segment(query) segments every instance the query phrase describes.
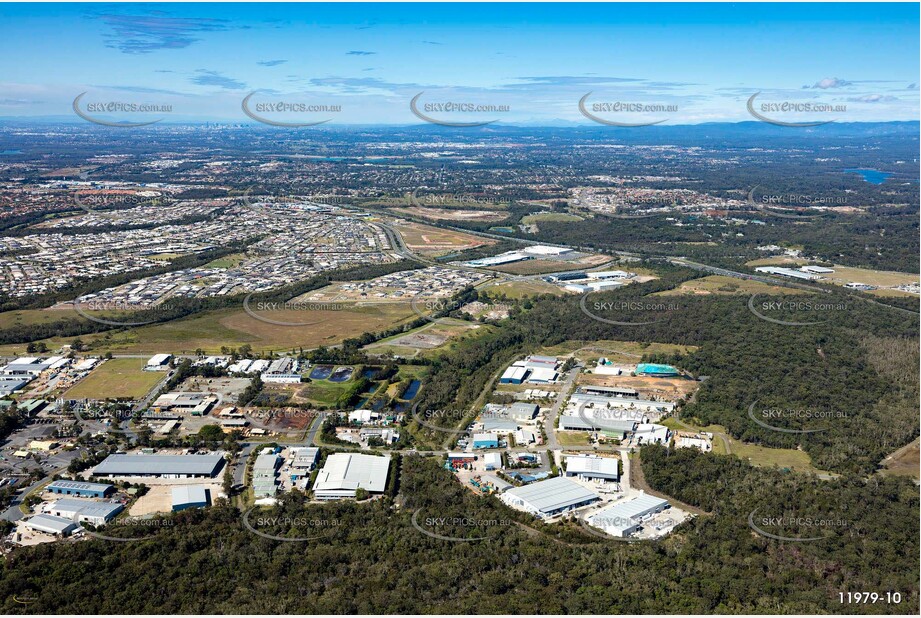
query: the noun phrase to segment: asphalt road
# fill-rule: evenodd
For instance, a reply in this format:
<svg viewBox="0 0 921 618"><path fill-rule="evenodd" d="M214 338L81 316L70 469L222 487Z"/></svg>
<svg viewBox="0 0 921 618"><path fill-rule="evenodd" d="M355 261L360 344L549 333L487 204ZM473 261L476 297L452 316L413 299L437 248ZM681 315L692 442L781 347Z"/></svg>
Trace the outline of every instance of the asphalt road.
<svg viewBox="0 0 921 618"><path fill-rule="evenodd" d="M561 385L561 389L554 403L545 418L545 432L547 436L547 449L556 450L560 448L556 434L556 420L563 404L568 398L568 394L575 380L583 366L577 365L569 371Z"/></svg>
<svg viewBox="0 0 921 618"><path fill-rule="evenodd" d="M236 463L232 464L233 472L232 472L234 484L243 484L246 465L248 458L252 451L257 445L252 443L243 443L241 451L238 454L236 458Z"/></svg>

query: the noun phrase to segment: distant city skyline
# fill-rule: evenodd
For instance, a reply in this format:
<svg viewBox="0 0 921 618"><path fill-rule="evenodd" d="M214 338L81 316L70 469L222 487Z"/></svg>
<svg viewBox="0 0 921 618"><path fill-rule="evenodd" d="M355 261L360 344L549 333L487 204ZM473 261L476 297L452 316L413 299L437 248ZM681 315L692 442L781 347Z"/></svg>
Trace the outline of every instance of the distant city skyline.
<svg viewBox="0 0 921 618"><path fill-rule="evenodd" d="M53 118L85 122L73 108L99 123L216 121L284 125L419 124L427 120L449 126L490 122L545 125L631 125L753 121L788 123L918 120L919 116L919 8L917 4L471 4L151 4L0 4L0 49L7 60L0 76L0 118ZM475 111L444 111L444 103L487 106Z"/></svg>

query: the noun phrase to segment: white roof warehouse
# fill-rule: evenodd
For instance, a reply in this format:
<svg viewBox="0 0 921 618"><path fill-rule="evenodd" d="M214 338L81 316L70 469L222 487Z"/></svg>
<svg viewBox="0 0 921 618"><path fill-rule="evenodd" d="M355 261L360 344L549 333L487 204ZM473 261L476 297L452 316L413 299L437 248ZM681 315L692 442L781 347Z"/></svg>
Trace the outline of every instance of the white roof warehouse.
<svg viewBox="0 0 921 618"><path fill-rule="evenodd" d="M323 467L319 472L313 488L315 497L320 500L330 500L344 498L354 498L358 487L372 493L381 493L385 490L390 464L390 457L359 454L336 453L329 455Z"/></svg>
<svg viewBox="0 0 921 618"><path fill-rule="evenodd" d="M587 522L592 526L603 529L607 533L616 537L625 537L636 531L646 516L662 511L670 506L667 500L651 495L643 494L638 497L616 503L589 517Z"/></svg>
<svg viewBox="0 0 921 618"><path fill-rule="evenodd" d="M135 476L179 478L216 477L223 464L224 458L222 453L200 455L110 455L93 470L93 475L111 477Z"/></svg>
<svg viewBox="0 0 921 618"><path fill-rule="evenodd" d="M595 493L574 482L562 477L556 477L511 489L502 494L501 500L510 506L523 510L539 517L546 518L596 502L601 499Z"/></svg>
<svg viewBox="0 0 921 618"><path fill-rule="evenodd" d="M94 525L104 525L124 509L123 504L111 502L101 502L90 500L70 498L64 498L45 506L45 512L53 516L75 521L88 522Z"/></svg>

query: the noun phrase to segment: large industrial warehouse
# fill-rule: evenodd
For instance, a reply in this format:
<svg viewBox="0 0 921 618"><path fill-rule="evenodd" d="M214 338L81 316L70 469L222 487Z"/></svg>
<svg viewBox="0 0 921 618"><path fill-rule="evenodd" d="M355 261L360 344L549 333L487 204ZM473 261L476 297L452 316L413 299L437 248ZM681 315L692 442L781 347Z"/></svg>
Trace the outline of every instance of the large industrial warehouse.
<svg viewBox="0 0 921 618"><path fill-rule="evenodd" d="M21 521L23 525L31 530L48 534L65 537L78 528L77 524L73 520L44 514L37 514L26 520Z"/></svg>
<svg viewBox="0 0 921 618"><path fill-rule="evenodd" d="M118 454L110 455L93 470L93 476L118 477L151 477L174 478L212 478L217 476L223 466L224 456L219 453L200 455L150 455Z"/></svg>
<svg viewBox="0 0 921 618"><path fill-rule="evenodd" d="M191 508L201 508L209 506L209 490L202 486L188 485L172 487L172 498L171 503L172 511L179 511Z"/></svg>
<svg viewBox="0 0 921 618"><path fill-rule="evenodd" d="M313 489L315 497L319 500L332 500L346 498L355 498L357 489L361 488L372 494L379 494L385 492L391 457L359 454L336 453L329 456L317 477Z"/></svg>
<svg viewBox="0 0 921 618"><path fill-rule="evenodd" d="M566 477L576 477L582 480L592 480L615 481L619 480L619 459L615 458L584 455L575 455L566 457Z"/></svg>
<svg viewBox="0 0 921 618"><path fill-rule="evenodd" d="M637 531L643 519L649 515L662 511L670 506L667 500L646 494L635 498L614 504L590 516L587 520L590 525L598 528L615 537L625 537Z"/></svg>
<svg viewBox="0 0 921 618"><path fill-rule="evenodd" d="M94 525L105 525L125 508L122 504L115 502L104 502L75 498L63 498L43 507L46 513L53 516L80 522L88 522Z"/></svg>
<svg viewBox="0 0 921 618"><path fill-rule="evenodd" d="M525 511L542 518L548 518L584 506L589 505L601 499L593 492L572 481L562 477L556 477L528 485L511 489L502 494L501 500L510 506Z"/></svg>

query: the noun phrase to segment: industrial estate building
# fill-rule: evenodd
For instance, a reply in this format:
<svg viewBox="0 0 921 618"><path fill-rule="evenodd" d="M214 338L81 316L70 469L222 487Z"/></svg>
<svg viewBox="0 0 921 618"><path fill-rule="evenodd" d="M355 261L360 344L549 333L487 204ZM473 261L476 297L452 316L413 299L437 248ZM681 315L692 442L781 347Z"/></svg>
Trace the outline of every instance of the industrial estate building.
<svg viewBox="0 0 921 618"><path fill-rule="evenodd" d="M92 474L96 476L113 477L151 477L174 478L213 478L217 476L223 466L224 460L223 454L218 453L199 455L156 455L118 454L110 455L93 470Z"/></svg>
<svg viewBox="0 0 921 618"><path fill-rule="evenodd" d="M501 468L502 464L501 455L498 453L487 453L484 457L484 465L486 470L497 470Z"/></svg>
<svg viewBox="0 0 921 618"><path fill-rule="evenodd" d="M46 487L46 490L55 494L79 497L100 498L106 498L115 493L115 487L109 484L84 482L65 480L59 480L53 482Z"/></svg>
<svg viewBox="0 0 921 618"><path fill-rule="evenodd" d="M591 504L600 500L598 495L575 482L562 477L556 477L523 486L510 489L503 493L501 499L510 506L530 513L541 518L549 518Z"/></svg>
<svg viewBox="0 0 921 618"><path fill-rule="evenodd" d="M507 384L522 384L529 373L524 367L514 366L514 365L507 368L500 378L500 383Z"/></svg>
<svg viewBox="0 0 921 618"><path fill-rule="evenodd" d="M572 455L566 457L566 477L576 477L581 480L618 481L620 476L619 467L620 460L616 458L602 457L594 455Z"/></svg>
<svg viewBox="0 0 921 618"><path fill-rule="evenodd" d="M500 383L507 384L521 384L525 382L536 384L547 384L555 382L558 376L557 370L559 365L557 357L535 355L531 355L520 361L515 362L507 368L500 378Z"/></svg>
<svg viewBox="0 0 921 618"><path fill-rule="evenodd" d="M615 537L626 537L638 530L643 520L650 515L660 512L670 506L668 501L651 495L644 494L638 497L612 505L588 517L587 521L592 526L598 528Z"/></svg>
<svg viewBox="0 0 921 618"><path fill-rule="evenodd" d="M201 508L209 506L208 490L202 486L192 486L187 485L172 487L172 511L179 511L191 508Z"/></svg>
<svg viewBox="0 0 921 618"><path fill-rule="evenodd" d="M67 536L72 532L77 529L77 525L73 520L44 514L37 514L22 522L27 528L35 531L58 536Z"/></svg>
<svg viewBox="0 0 921 618"><path fill-rule="evenodd" d="M270 449L265 449L270 452L263 452L257 456L253 466L253 485L256 498L271 497L277 493L278 485L277 477L279 468L282 461L281 457Z"/></svg>
<svg viewBox="0 0 921 618"><path fill-rule="evenodd" d="M498 448L499 444L497 436L493 433L487 433L476 433L472 435L474 449L493 448Z"/></svg>
<svg viewBox="0 0 921 618"><path fill-rule="evenodd" d="M632 433L635 429L638 423L636 420L624 419L597 419L587 414L583 414L583 416L569 415L561 415L559 423L560 429L566 430L583 431L602 431L612 437L619 439L625 438L627 434Z"/></svg>
<svg viewBox="0 0 921 618"><path fill-rule="evenodd" d="M754 271L762 273L779 275L802 280L809 280L809 281L821 279L821 277L808 271L791 269L789 268L766 266L768 267L756 267Z"/></svg>
<svg viewBox="0 0 921 618"><path fill-rule="evenodd" d="M87 522L96 525L104 525L124 509L123 504L112 502L103 502L74 498L64 498L43 506L43 510L46 514L74 521Z"/></svg>
<svg viewBox="0 0 921 618"><path fill-rule="evenodd" d="M170 393L159 396L153 403L151 407L155 412L185 412L189 413L193 416L202 416L207 415L212 406L217 403L218 399L216 396L208 393Z"/></svg>
<svg viewBox="0 0 921 618"><path fill-rule="evenodd" d="M314 469L318 462L320 454L319 449L315 447L293 447L289 449L289 465L291 469L291 481L309 478L310 472Z"/></svg>
<svg viewBox="0 0 921 618"><path fill-rule="evenodd" d="M713 434L708 432L684 432L680 431L676 433L675 444L676 448L696 448L704 452L710 452L712 449L712 442Z"/></svg>
<svg viewBox="0 0 921 618"><path fill-rule="evenodd" d="M263 382L274 383L300 383L302 378L298 371L298 360L286 357L272 361L266 371L261 374L261 378Z"/></svg>
<svg viewBox="0 0 921 618"><path fill-rule="evenodd" d="M172 354L156 354L147 361L144 369L148 371L161 371L169 368L169 363L172 359Z"/></svg>
<svg viewBox="0 0 921 618"><path fill-rule="evenodd" d="M526 260L534 259L534 256L521 252L513 251L493 256L472 260L465 263L465 265L473 267L489 267L509 264Z"/></svg>
<svg viewBox="0 0 921 618"><path fill-rule="evenodd" d="M355 498L357 489L362 489L372 494L379 494L385 491L391 460L389 456L380 456L345 453L336 453L328 456L323 467L319 472L313 487L314 495L318 500L331 500L347 498Z"/></svg>

